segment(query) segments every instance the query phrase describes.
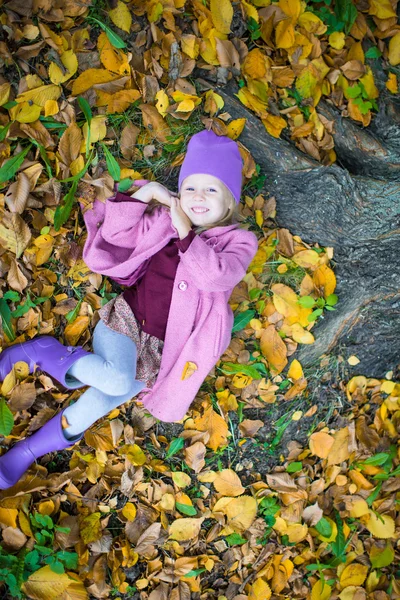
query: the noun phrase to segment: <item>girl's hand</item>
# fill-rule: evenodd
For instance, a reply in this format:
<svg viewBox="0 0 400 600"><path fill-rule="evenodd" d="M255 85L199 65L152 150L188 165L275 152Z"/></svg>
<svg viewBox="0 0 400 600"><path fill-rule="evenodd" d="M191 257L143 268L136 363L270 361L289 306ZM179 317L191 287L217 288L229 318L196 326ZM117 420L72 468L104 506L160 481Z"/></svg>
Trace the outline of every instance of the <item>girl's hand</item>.
<svg viewBox="0 0 400 600"><path fill-rule="evenodd" d="M171 198L174 193L169 191L166 187L156 182L149 182L141 187L130 197L133 197L144 202L149 203L153 199L169 207L171 206Z"/></svg>
<svg viewBox="0 0 400 600"><path fill-rule="evenodd" d="M181 240L186 237L190 231L192 226L192 222L183 210L180 204L180 198L176 196L171 196L171 209L170 211L172 224L177 231Z"/></svg>

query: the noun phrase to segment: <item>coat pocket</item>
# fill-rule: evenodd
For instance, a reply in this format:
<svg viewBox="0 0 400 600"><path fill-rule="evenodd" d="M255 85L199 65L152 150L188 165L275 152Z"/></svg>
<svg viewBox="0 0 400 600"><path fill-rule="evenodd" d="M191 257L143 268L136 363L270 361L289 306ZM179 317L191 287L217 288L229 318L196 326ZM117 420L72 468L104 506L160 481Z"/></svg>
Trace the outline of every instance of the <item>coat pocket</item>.
<svg viewBox="0 0 400 600"><path fill-rule="evenodd" d="M213 356L218 356L218 354L221 342L222 326L222 315L218 313L218 317L217 321L215 338Z"/></svg>

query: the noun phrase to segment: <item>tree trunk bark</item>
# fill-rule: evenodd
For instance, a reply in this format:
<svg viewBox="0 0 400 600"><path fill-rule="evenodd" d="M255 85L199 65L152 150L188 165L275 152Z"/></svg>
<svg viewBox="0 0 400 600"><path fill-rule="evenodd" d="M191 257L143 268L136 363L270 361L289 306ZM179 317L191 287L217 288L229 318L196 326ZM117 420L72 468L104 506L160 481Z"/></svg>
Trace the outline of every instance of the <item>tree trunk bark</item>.
<svg viewBox="0 0 400 600"><path fill-rule="evenodd" d="M357 366L348 366L348 376L359 374L381 378L392 369L398 375L400 351L400 263L398 259L400 235L400 121L399 98L385 94L382 81L378 81L381 91L379 112L368 129L364 129L349 119L343 119L332 105L320 103L317 110L335 122L335 149L338 159L336 164L326 167L297 149L291 141L270 136L257 116L244 107L235 96L238 90L237 84L232 79L227 85L216 90L225 101L224 108L233 119L246 117L247 123L239 141L249 150L266 177L266 192L277 197L277 224L287 229L307 242L333 247L339 301L335 310L331 312L313 328L315 343L311 345L300 345L295 357L305 366L313 366L322 354L342 355L345 359L354 354L361 360Z"/></svg>

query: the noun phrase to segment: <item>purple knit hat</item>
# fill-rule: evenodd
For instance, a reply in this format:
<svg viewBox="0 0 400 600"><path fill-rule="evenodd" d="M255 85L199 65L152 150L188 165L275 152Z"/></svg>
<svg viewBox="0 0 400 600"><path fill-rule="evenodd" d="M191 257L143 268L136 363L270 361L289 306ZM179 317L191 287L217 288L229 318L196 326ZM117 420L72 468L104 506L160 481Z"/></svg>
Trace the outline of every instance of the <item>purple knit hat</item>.
<svg viewBox="0 0 400 600"><path fill-rule="evenodd" d="M226 136L220 136L216 134L211 130L204 130L192 136L188 144L186 155L180 169L178 184L179 191L185 178L193 174L206 174L214 176L221 180L224 185L230 190L237 204L240 202L242 182L242 170L243 164L237 143L233 140Z"/></svg>

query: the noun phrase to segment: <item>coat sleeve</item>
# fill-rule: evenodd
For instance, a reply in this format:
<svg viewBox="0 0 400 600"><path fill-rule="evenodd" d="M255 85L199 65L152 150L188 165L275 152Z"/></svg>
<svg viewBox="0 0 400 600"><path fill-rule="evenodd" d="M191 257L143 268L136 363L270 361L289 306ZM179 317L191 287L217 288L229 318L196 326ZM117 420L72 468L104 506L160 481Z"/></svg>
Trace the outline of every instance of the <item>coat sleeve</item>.
<svg viewBox="0 0 400 600"><path fill-rule="evenodd" d="M221 251L217 251L210 247L200 236L196 235L185 252L179 252L181 262L187 267L191 275L191 279L198 289L209 292L227 291L233 289L244 277L250 264L258 249L258 241L255 233L242 229L237 229L228 243Z"/></svg>
<svg viewBox="0 0 400 600"><path fill-rule="evenodd" d="M107 199L105 203L95 200L92 210L88 210L83 215L87 230L87 237L83 251L83 258L88 267L94 272L103 274L115 279L114 275L118 274L119 278L126 262L134 257L137 248L150 243L146 241L148 236L152 236L152 228L166 208L158 205L151 213L144 213L148 205L125 194L117 193L114 197Z"/></svg>

